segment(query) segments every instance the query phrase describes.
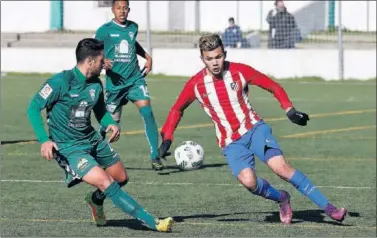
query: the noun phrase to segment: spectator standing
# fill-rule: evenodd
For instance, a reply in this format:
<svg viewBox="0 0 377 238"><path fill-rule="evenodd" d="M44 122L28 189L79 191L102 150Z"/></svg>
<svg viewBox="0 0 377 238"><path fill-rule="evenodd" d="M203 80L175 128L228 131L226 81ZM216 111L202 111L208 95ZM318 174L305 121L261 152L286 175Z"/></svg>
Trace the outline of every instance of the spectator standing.
<svg viewBox="0 0 377 238"><path fill-rule="evenodd" d="M288 12L283 1L281 0L276 0L274 6L275 4L275 9L271 10L268 14L266 20L269 24L268 48L280 49L295 48L297 25L294 16Z"/></svg>
<svg viewBox="0 0 377 238"><path fill-rule="evenodd" d="M242 42L242 32L239 26L235 24L235 21L233 17L230 17L228 21L229 23L229 27L226 28L224 33L223 36L224 47L237 48L241 48Z"/></svg>

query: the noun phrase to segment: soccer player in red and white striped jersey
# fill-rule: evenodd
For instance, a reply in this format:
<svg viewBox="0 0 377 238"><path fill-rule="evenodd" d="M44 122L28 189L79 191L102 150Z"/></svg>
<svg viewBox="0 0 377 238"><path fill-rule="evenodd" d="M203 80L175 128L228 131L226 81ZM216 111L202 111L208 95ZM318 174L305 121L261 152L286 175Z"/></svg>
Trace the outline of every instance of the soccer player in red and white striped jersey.
<svg viewBox="0 0 377 238"><path fill-rule="evenodd" d="M266 180L256 175L254 156L256 156L270 167L272 171L283 179L291 183L297 190L310 199L317 205L324 210L326 214L336 221L343 221L347 212L343 207L339 209L332 205L324 195L317 189L306 175L289 165L285 160L283 153L271 131L271 127L261 119L250 104L248 97L248 85L255 85L271 92L279 102L281 107L292 122L305 127L310 117L305 113L300 112L295 109L286 92L279 84L260 72L249 66L244 64L225 61L226 53L220 37L214 33L200 37L199 46L202 60L206 67L200 71L187 82L174 105L171 109L161 132L163 141L159 149L159 157L164 158L170 154L168 151L173 139L173 134L186 108L197 99L201 106L214 123L218 145L222 148L222 152L233 174L245 188L254 194L279 203L280 207L280 218L283 223L288 224L292 221L292 210L290 204L290 196L288 192L276 189Z"/></svg>

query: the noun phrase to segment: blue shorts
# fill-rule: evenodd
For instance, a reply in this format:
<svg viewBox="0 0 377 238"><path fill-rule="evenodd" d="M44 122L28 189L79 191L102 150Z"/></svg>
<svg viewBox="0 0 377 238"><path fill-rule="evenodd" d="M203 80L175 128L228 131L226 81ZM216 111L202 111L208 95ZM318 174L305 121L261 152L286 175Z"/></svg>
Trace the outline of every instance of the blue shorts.
<svg viewBox="0 0 377 238"><path fill-rule="evenodd" d="M250 130L239 139L233 142L225 147L222 152L225 157L230 168L234 176L237 178L239 174L243 169L248 168L255 169L255 163L254 156L256 156L265 163L271 158L278 155L283 155L282 151L278 144L276 139L272 134L272 130L270 126L262 121L260 121Z"/></svg>

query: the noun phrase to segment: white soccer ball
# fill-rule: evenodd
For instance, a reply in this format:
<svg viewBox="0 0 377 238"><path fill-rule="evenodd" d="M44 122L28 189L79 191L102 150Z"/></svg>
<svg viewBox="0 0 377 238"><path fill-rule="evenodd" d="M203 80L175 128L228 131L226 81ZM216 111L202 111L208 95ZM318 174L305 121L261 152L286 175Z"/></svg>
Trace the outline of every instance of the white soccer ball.
<svg viewBox="0 0 377 238"><path fill-rule="evenodd" d="M175 149L174 154L176 162L176 163L181 170L193 170L198 169L203 165L204 159L204 151L201 145L193 141L184 141Z"/></svg>

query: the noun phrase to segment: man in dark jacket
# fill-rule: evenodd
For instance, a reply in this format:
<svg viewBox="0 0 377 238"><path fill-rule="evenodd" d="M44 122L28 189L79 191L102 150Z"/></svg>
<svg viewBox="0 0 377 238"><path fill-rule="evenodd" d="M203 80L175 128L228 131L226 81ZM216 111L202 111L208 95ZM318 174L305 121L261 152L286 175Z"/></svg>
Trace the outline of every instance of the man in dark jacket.
<svg viewBox="0 0 377 238"><path fill-rule="evenodd" d="M293 15L288 12L285 6L283 1L277 0L275 3L275 9L269 12L266 20L270 25L269 29L268 48L282 49L291 48L295 48L296 35L297 27L295 19Z"/></svg>
<svg viewBox="0 0 377 238"><path fill-rule="evenodd" d="M234 18L232 17L228 19L229 25L230 26L226 28L224 33L223 36L224 47L237 48L241 48L242 40L242 32L239 26L235 24Z"/></svg>

